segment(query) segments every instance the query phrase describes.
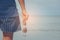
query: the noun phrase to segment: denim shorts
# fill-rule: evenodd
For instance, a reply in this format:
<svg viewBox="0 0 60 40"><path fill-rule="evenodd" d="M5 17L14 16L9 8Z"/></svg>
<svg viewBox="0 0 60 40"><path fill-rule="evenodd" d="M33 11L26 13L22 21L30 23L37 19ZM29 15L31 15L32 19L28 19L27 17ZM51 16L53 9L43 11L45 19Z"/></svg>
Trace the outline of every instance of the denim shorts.
<svg viewBox="0 0 60 40"><path fill-rule="evenodd" d="M15 32L19 30L21 30L20 19L19 21L19 16L13 16L15 17L11 16L12 17L1 16L0 19L0 28L2 31L3 32Z"/></svg>

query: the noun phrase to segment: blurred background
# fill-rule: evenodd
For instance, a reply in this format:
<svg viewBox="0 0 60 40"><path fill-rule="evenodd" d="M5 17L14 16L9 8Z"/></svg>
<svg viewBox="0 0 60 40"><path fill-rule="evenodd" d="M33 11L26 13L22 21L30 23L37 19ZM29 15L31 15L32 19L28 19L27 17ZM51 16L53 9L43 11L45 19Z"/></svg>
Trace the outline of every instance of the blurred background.
<svg viewBox="0 0 60 40"><path fill-rule="evenodd" d="M14 35L13 40L60 40L60 0L25 0L25 3L27 11L30 16L28 21L27 22L27 26L26 26L28 30L28 33L27 31L26 36L23 35L25 34L20 31L14 33ZM18 2L18 0L14 0L16 1L17 8L20 16L20 22L21 20L21 10L20 6ZM2 35L3 37L2 32L2 31L0 31L0 40L2 40ZM22 21L21 24L22 25ZM21 27L22 27L23 26L21 26Z"/></svg>

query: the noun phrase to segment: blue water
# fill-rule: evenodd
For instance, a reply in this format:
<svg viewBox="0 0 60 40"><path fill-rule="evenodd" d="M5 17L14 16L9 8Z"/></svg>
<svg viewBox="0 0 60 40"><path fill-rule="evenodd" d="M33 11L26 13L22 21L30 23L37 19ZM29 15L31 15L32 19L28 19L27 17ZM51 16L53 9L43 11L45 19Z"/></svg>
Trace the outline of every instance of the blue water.
<svg viewBox="0 0 60 40"><path fill-rule="evenodd" d="M27 26L28 32L27 32L25 37L24 34L25 33L20 32L22 31L16 32L14 34L13 40L60 40L60 16L30 16L29 20L27 22ZM2 40L3 34L2 36L2 31L0 31L0 40Z"/></svg>

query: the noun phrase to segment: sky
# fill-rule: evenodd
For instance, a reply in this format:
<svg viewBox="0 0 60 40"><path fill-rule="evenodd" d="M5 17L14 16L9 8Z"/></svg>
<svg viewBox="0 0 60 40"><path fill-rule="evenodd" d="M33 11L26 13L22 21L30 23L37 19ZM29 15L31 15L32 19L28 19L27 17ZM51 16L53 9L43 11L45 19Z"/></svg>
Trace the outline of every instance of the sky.
<svg viewBox="0 0 60 40"><path fill-rule="evenodd" d="M25 3L27 11L30 15L50 15L48 16L52 15L55 15L60 16L60 0L25 0ZM21 14L20 10L21 12L21 9L17 0L16 0L17 6L17 7L19 11Z"/></svg>

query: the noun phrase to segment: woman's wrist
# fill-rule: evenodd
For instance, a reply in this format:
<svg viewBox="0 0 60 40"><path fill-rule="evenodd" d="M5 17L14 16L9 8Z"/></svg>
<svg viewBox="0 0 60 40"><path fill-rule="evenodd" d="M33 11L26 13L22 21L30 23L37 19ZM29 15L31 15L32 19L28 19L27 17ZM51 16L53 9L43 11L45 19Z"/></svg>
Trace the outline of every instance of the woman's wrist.
<svg viewBox="0 0 60 40"><path fill-rule="evenodd" d="M25 8L24 10L23 8L22 12L26 12Z"/></svg>

